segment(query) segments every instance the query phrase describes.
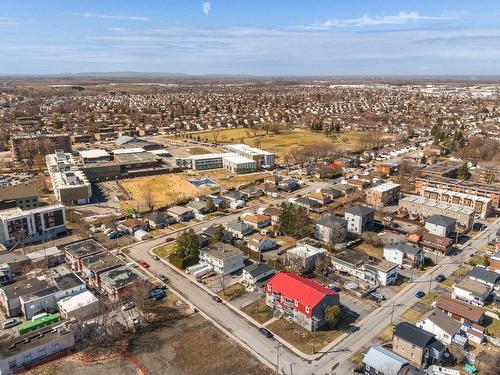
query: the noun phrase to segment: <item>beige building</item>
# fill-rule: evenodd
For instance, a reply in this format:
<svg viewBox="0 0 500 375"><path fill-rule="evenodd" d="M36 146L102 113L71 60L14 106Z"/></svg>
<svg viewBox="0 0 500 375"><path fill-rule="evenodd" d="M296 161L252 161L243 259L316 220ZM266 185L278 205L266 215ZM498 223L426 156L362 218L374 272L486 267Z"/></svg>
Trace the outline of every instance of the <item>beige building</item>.
<svg viewBox="0 0 500 375"><path fill-rule="evenodd" d="M440 215L449 217L456 220L458 225L463 232L467 232L472 228L474 220L474 210L469 207L463 207L448 203L417 196L406 196L399 201L399 211L401 214L408 215L411 219L420 220L427 218L434 215Z"/></svg>
<svg viewBox="0 0 500 375"><path fill-rule="evenodd" d="M463 207L470 207L483 219L487 217L492 208L492 200L489 198L476 195L459 192L449 190L427 187L421 191L423 196L426 198L448 203L449 203Z"/></svg>
<svg viewBox="0 0 500 375"><path fill-rule="evenodd" d="M391 204L397 202L400 196L400 185L389 182L387 182L369 189L365 192L367 193L366 200L369 205L376 207L383 207Z"/></svg>

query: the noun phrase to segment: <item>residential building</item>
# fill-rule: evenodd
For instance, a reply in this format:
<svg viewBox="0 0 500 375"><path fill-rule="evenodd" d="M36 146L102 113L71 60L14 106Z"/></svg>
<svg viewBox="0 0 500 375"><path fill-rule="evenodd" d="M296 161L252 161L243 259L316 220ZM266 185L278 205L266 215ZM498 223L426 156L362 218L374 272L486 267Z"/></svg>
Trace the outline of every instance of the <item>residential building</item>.
<svg viewBox="0 0 500 375"><path fill-rule="evenodd" d="M415 189L419 195L423 196L424 195L423 191L428 187L447 190L490 198L492 201L492 209L500 209L500 190L497 185L482 184L470 181L439 177L417 177L416 180Z"/></svg>
<svg viewBox="0 0 500 375"><path fill-rule="evenodd" d="M465 323L471 325L475 324L480 325L482 324L485 316L484 310L479 307L454 299L444 296L438 296L434 304L436 308L442 311L455 320L461 323Z"/></svg>
<svg viewBox="0 0 500 375"><path fill-rule="evenodd" d="M27 258L31 261L34 267L52 267L56 266L65 262L66 258L64 253L56 247L54 246L52 247L46 248L42 250L37 251L26 254Z"/></svg>
<svg viewBox="0 0 500 375"><path fill-rule="evenodd" d="M87 319L96 315L99 311L99 300L90 290L86 290L75 295L64 298L57 302L58 308L61 318L66 319L75 319L82 320Z"/></svg>
<svg viewBox="0 0 500 375"><path fill-rule="evenodd" d="M457 176L457 170L462 166L461 162L444 161L442 162L431 165L426 166L419 174L423 177L449 177L453 178Z"/></svg>
<svg viewBox="0 0 500 375"><path fill-rule="evenodd" d="M21 209L30 209L38 207L38 193L40 186L39 180L35 178L30 182L19 184L0 186L0 210L18 207Z"/></svg>
<svg viewBox="0 0 500 375"><path fill-rule="evenodd" d="M370 205L378 208L382 207L396 203L399 199L400 195L400 185L398 184L388 182L376 186L367 190L366 193L366 202Z"/></svg>
<svg viewBox="0 0 500 375"><path fill-rule="evenodd" d="M500 251L499 251L494 254L494 255L490 257L489 262L490 260L490 269L495 272L500 273ZM498 250L498 245L497 248Z"/></svg>
<svg viewBox="0 0 500 375"><path fill-rule="evenodd" d="M396 244L394 245L388 245L384 246L384 250L383 257L387 260L400 266L414 268L419 266L424 263L424 255L423 250L419 247L415 245L411 244Z"/></svg>
<svg viewBox="0 0 500 375"><path fill-rule="evenodd" d="M315 269L316 262L320 261L326 257L327 250L321 247L322 245L321 243L315 240L309 238L305 238L298 241L296 246L290 249L286 253L286 257L288 262L294 262L307 271Z"/></svg>
<svg viewBox="0 0 500 375"><path fill-rule="evenodd" d="M74 333L62 326L57 327L52 325L44 327L20 336L8 339L0 345L0 374L10 374L21 371L29 366L42 361L64 351L72 350L75 345Z"/></svg>
<svg viewBox="0 0 500 375"><path fill-rule="evenodd" d="M233 235L233 237L238 238L242 238L251 234L254 230L253 226L249 225L244 222L240 220L234 220L225 224L225 227L227 231Z"/></svg>
<svg viewBox="0 0 500 375"><path fill-rule="evenodd" d="M265 281L269 279L275 272L274 268L270 266L265 263L260 263L256 264L252 264L242 269L242 275L240 283L247 288L252 290L256 290L264 286Z"/></svg>
<svg viewBox="0 0 500 375"><path fill-rule="evenodd" d="M432 215L425 220L425 227L430 234L436 235L442 237L451 237L455 233L456 229L456 220L447 216L441 215Z"/></svg>
<svg viewBox="0 0 500 375"><path fill-rule="evenodd" d="M43 241L53 239L66 232L65 219L65 210L63 204L56 204L25 210L18 208L14 208L0 211L0 243L9 246L17 244Z"/></svg>
<svg viewBox="0 0 500 375"><path fill-rule="evenodd" d="M194 217L194 213L192 209L186 207L180 206L174 206L167 209L167 213L176 220L180 222L187 221L188 221Z"/></svg>
<svg viewBox="0 0 500 375"><path fill-rule="evenodd" d="M443 255L449 255L453 249L453 245L454 241L452 239L432 234L430 234L426 228L422 228L408 235L408 240L411 242L418 243L422 247L424 251L435 253L439 253Z"/></svg>
<svg viewBox="0 0 500 375"><path fill-rule="evenodd" d="M84 258L105 252L107 252L107 249L92 238L88 238L83 240L79 240L64 246L63 250L70 266L74 270L81 271L83 267L82 261Z"/></svg>
<svg viewBox="0 0 500 375"><path fill-rule="evenodd" d="M315 238L327 244L332 246L336 244L345 242L347 231L347 222L345 219L337 217L334 215L327 213L322 216L316 223L315 228Z"/></svg>
<svg viewBox="0 0 500 375"><path fill-rule="evenodd" d="M467 274L468 278L475 281L490 287L494 290L499 291L500 289L500 273L485 269L486 268L476 266L471 269ZM490 263L491 259L490 257ZM491 262L490 266L491 267Z"/></svg>
<svg viewBox="0 0 500 375"><path fill-rule="evenodd" d="M18 161L27 160L32 160L35 155L40 154L45 157L48 154L53 153L57 150L62 150L69 153L72 151L71 140L70 135L66 133L56 134L43 134L38 133L34 134L19 134L11 135L10 139L11 145L11 152L14 160Z"/></svg>
<svg viewBox="0 0 500 375"><path fill-rule="evenodd" d="M423 197L460 206L461 207L467 207L472 208L477 215L484 219L488 216L492 208L492 202L491 198L487 197L463 193L455 191L429 187L425 187L422 192Z"/></svg>
<svg viewBox="0 0 500 375"><path fill-rule="evenodd" d="M14 281L14 276L9 265L6 263L0 263L0 287L11 283Z"/></svg>
<svg viewBox="0 0 500 375"><path fill-rule="evenodd" d="M145 215L145 219L148 223L149 227L156 229L157 228L162 228L175 222L175 219L169 215L168 215L166 211L154 211Z"/></svg>
<svg viewBox="0 0 500 375"><path fill-rule="evenodd" d="M275 241L271 238L263 235L259 233L256 233L251 235L246 238L248 248L253 251L258 252L262 252L274 249L278 246Z"/></svg>
<svg viewBox="0 0 500 375"><path fill-rule="evenodd" d="M360 235L363 232L372 228L374 221L374 215L375 211L368 207L358 205L348 208L345 212L345 218L347 222L347 230Z"/></svg>
<svg viewBox="0 0 500 375"><path fill-rule="evenodd" d="M469 207L462 207L447 203L416 196L410 196L410 195L400 199L399 204L399 211L401 214L409 216L410 219L419 220L427 218L433 215L443 215L455 219L462 232L466 232L472 229L474 221L474 210Z"/></svg>
<svg viewBox="0 0 500 375"><path fill-rule="evenodd" d="M215 242L217 243L211 244L207 247L200 249L200 253L199 257L200 263L204 263L213 267L213 269L217 274L227 275L237 271L244 267L244 261L245 257L242 251L233 246L232 245L220 242Z"/></svg>
<svg viewBox="0 0 500 375"><path fill-rule="evenodd" d="M375 285L379 284L385 286L393 283L397 280L398 272L397 273L398 264L387 261L388 260L375 259L363 253L358 252L354 250L348 249L336 254L332 258L332 267L340 273L350 275L358 278L370 284Z"/></svg>
<svg viewBox="0 0 500 375"><path fill-rule="evenodd" d="M432 310L423 316L416 324L416 326L434 335L436 339L437 339L446 345L450 345L452 342L455 335L460 334L461 330L461 324L456 321L450 317L445 313L439 310Z"/></svg>
<svg viewBox="0 0 500 375"><path fill-rule="evenodd" d="M410 364L408 360L381 346L372 346L364 356L363 358L364 370L363 375L425 375L426 373L417 369L416 367Z"/></svg>
<svg viewBox="0 0 500 375"><path fill-rule="evenodd" d="M266 297L266 304L273 309L275 315L288 317L297 324L305 328L310 331L317 329L325 324L324 313L326 308L333 305L339 305L339 294L312 280L304 278L293 273L279 272L267 281L265 289Z"/></svg>
<svg viewBox="0 0 500 375"><path fill-rule="evenodd" d="M26 256L22 250L13 250L9 251L0 252L0 264L7 264L9 267L11 276L14 281L17 276L23 275L27 273L32 270L33 265L30 259Z"/></svg>
<svg viewBox="0 0 500 375"><path fill-rule="evenodd" d="M123 266L125 263L122 259L110 252L103 252L97 254L86 257L81 260L82 268L82 272L88 284L94 287L99 288L101 287L101 274L107 271Z"/></svg>
<svg viewBox="0 0 500 375"><path fill-rule="evenodd" d="M440 363L443 354L446 348L441 342L435 339L435 335L407 322L401 322L394 328L393 351L398 354L407 359L418 366L434 364Z"/></svg>
<svg viewBox="0 0 500 375"><path fill-rule="evenodd" d="M53 278L41 276L20 281L4 286L0 289L0 303L4 308L9 317L22 315L29 320L35 315L42 312L57 312L57 301L69 296L74 295L86 290L86 286L82 279L74 273L66 273Z"/></svg>
<svg viewBox="0 0 500 375"><path fill-rule="evenodd" d="M128 298L133 294L136 286L140 283L146 283L148 280L148 276L127 265L122 265L118 267L101 273L100 278L100 285L101 289L111 300L116 301L126 300Z"/></svg>
<svg viewBox="0 0 500 375"><path fill-rule="evenodd" d="M268 216L263 214L249 214L242 216L242 221L257 230L271 225L271 217Z"/></svg>
<svg viewBox="0 0 500 375"><path fill-rule="evenodd" d="M134 234L136 231L141 230L146 231L150 228L148 228L148 223L145 221L140 219L134 218L130 218L125 220L118 225L118 229L125 232L129 234Z"/></svg>
<svg viewBox="0 0 500 375"><path fill-rule="evenodd" d="M452 298L454 298L478 306L483 306L486 300L492 292L492 287L466 277L459 282L453 285Z"/></svg>

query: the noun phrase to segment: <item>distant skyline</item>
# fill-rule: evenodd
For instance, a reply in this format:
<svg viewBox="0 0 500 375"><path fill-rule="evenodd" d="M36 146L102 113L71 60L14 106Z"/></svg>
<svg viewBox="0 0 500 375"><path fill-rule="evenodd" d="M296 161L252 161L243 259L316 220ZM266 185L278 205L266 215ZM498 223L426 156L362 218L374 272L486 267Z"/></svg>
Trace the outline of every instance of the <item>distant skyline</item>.
<svg viewBox="0 0 500 375"><path fill-rule="evenodd" d="M500 75L500 1L490 0L476 2L461 0L356 1L254 0L186 1L154 0L140 1L92 0L79 2L67 1L0 0L0 75L17 74L51 74L130 71L137 72L274 76L298 75L319 76L365 75L400 76Z"/></svg>

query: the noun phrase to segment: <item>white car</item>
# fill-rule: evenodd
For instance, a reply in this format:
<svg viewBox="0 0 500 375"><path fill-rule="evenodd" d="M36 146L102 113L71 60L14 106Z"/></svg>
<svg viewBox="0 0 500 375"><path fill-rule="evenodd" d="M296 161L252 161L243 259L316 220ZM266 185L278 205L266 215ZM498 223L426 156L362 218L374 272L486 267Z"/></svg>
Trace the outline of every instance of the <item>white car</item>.
<svg viewBox="0 0 500 375"><path fill-rule="evenodd" d="M121 310L123 311L127 311L135 307L135 304L132 302L128 302L123 305L122 304Z"/></svg>
<svg viewBox="0 0 500 375"><path fill-rule="evenodd" d="M129 321L134 325L138 325L140 322L138 318L134 316L130 316L132 317L129 317Z"/></svg>

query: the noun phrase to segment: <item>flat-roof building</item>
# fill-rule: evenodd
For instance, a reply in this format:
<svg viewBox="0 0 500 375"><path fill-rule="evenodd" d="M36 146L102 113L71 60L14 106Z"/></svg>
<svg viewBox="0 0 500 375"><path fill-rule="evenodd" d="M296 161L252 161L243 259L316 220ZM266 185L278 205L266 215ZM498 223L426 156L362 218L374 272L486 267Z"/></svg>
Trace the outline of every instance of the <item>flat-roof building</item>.
<svg viewBox="0 0 500 375"><path fill-rule="evenodd" d="M410 218L417 219L424 219L434 215L440 215L449 217L455 219L464 232L468 231L472 228L474 220L474 210L469 207L463 207L422 197L408 195L399 200L399 211L403 214L407 214Z"/></svg>
<svg viewBox="0 0 500 375"><path fill-rule="evenodd" d="M454 204L463 207L470 207L483 219L487 217L492 207L492 201L489 197L485 197L471 194L429 187L423 188L422 195L426 198L433 199L439 201Z"/></svg>
<svg viewBox="0 0 500 375"><path fill-rule="evenodd" d="M276 157L274 153L268 152L257 148L251 147L245 144L231 144L233 145L228 145L224 148L229 152L234 153L243 157L254 160L257 164L257 168L263 167L264 168L275 168L275 161Z"/></svg>
<svg viewBox="0 0 500 375"><path fill-rule="evenodd" d="M400 185L395 183L387 182L374 187L367 190L366 193L367 194L366 199L367 203L370 205L378 208L395 203L399 200L400 194Z"/></svg>

